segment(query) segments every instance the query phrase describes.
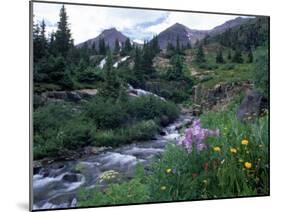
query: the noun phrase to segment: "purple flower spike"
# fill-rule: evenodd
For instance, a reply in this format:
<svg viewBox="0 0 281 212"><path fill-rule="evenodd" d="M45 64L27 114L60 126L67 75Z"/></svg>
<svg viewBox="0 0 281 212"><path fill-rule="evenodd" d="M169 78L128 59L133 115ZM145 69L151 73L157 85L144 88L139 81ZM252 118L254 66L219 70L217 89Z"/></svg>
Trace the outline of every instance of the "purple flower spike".
<svg viewBox="0 0 281 212"><path fill-rule="evenodd" d="M183 140L179 140L177 144L184 147L189 153L190 151L191 153L193 145L199 151L201 151L207 148L207 146L205 143L206 139L211 136L219 136L219 129L213 130L206 129L201 127L201 124L200 119L198 119L193 121L192 127L186 129L185 134L185 136Z"/></svg>

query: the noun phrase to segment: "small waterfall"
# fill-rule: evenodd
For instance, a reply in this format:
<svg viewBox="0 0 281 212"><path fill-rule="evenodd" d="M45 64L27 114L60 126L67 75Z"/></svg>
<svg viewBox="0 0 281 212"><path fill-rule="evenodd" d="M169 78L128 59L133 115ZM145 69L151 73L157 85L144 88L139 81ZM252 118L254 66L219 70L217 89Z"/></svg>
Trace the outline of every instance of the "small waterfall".
<svg viewBox="0 0 281 212"><path fill-rule="evenodd" d="M103 58L100 62L98 66L99 68L103 69L103 68L106 63L106 58L107 57Z"/></svg>
<svg viewBox="0 0 281 212"><path fill-rule="evenodd" d="M122 58L118 61L116 62L115 62L113 66L114 68L118 68L119 64L127 60L130 56L126 56Z"/></svg>
<svg viewBox="0 0 281 212"><path fill-rule="evenodd" d="M153 93L142 89L137 89L132 87L134 86L131 86L129 83L128 85L128 89L129 93L130 93L137 96L144 96L151 95L161 99L161 100L166 101L165 98L164 98Z"/></svg>

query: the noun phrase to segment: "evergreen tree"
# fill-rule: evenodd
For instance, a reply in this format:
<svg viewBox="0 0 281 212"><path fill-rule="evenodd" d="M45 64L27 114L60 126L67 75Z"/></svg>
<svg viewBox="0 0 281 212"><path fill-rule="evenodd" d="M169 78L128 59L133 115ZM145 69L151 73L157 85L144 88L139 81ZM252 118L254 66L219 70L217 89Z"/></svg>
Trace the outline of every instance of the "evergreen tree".
<svg viewBox="0 0 281 212"><path fill-rule="evenodd" d="M222 50L220 50L217 52L216 59L216 63L224 63L224 58L223 57Z"/></svg>
<svg viewBox="0 0 281 212"><path fill-rule="evenodd" d="M230 60L231 60L232 56L231 54L231 50L229 50L228 53L227 59Z"/></svg>
<svg viewBox="0 0 281 212"><path fill-rule="evenodd" d="M238 49L237 50L236 48L235 53L232 59L232 62L239 63L243 63L243 60L241 51Z"/></svg>
<svg viewBox="0 0 281 212"><path fill-rule="evenodd" d="M253 54L251 50L250 50L248 54L248 63L252 63L253 61Z"/></svg>
<svg viewBox="0 0 281 212"><path fill-rule="evenodd" d="M180 42L179 41L179 37L177 34L176 43L176 53L179 54L181 53Z"/></svg>
<svg viewBox="0 0 281 212"><path fill-rule="evenodd" d="M166 56L169 58L173 56L176 52L175 53L175 48L172 43L169 42L167 45L166 50Z"/></svg>
<svg viewBox="0 0 281 212"><path fill-rule="evenodd" d="M47 51L48 45L45 33L46 32L45 27L46 26L44 21L43 19L39 26L39 24L35 24L33 27L33 38L34 56L34 61L36 62L38 61L47 55Z"/></svg>
<svg viewBox="0 0 281 212"><path fill-rule="evenodd" d="M71 34L68 22L68 17L66 11L65 6L63 5L60 11L60 15L59 13L60 19L58 23L58 28L55 34L55 45L57 53L62 55L65 58L70 48L73 47L73 41L71 38Z"/></svg>
<svg viewBox="0 0 281 212"><path fill-rule="evenodd" d="M144 86L144 76L145 74L141 66L142 65L142 61L141 52L139 48L137 46L135 49L134 66L133 70L134 74L134 76L136 80L137 81L133 82L133 86L143 88Z"/></svg>
<svg viewBox="0 0 281 212"><path fill-rule="evenodd" d="M116 37L115 44L114 51L116 54L119 53L120 49L119 41Z"/></svg>
<svg viewBox="0 0 281 212"><path fill-rule="evenodd" d="M102 39L99 39L99 54L104 55L106 55L106 47L104 38L100 38Z"/></svg>
<svg viewBox="0 0 281 212"><path fill-rule="evenodd" d="M119 96L121 89L122 86L116 74L116 70L115 72L112 68L112 56L110 52L107 55L105 74L104 82L101 87L99 91L99 95L103 97L108 98L117 99Z"/></svg>
<svg viewBox="0 0 281 212"><path fill-rule="evenodd" d="M132 49L131 43L129 38L127 38L125 42L124 48L124 52L125 54L129 54Z"/></svg>
<svg viewBox="0 0 281 212"><path fill-rule="evenodd" d="M172 66L172 67L168 69L167 75L167 79L170 80L182 80L184 78L183 71L183 60L182 56L178 55L176 55L171 58L170 63Z"/></svg>
<svg viewBox="0 0 281 212"><path fill-rule="evenodd" d="M189 41L188 41L185 48L187 49L191 49L191 45Z"/></svg>
<svg viewBox="0 0 281 212"><path fill-rule="evenodd" d="M141 70L142 68L146 76L150 78L150 77L154 76L155 72L155 69L153 67L153 60L154 56L151 48L149 44L146 42L143 47L143 51L141 63Z"/></svg>
<svg viewBox="0 0 281 212"><path fill-rule="evenodd" d="M151 41L150 44L151 42L151 47L154 55L155 55L160 52L160 50L158 42L158 37L156 36L154 36Z"/></svg>
<svg viewBox="0 0 281 212"><path fill-rule="evenodd" d="M96 43L94 41L92 44L91 50L92 48L92 54L95 54L93 55L97 54L96 45Z"/></svg>
<svg viewBox="0 0 281 212"><path fill-rule="evenodd" d="M198 48L198 50L196 56L196 62L198 63L202 63L206 62L205 57L205 56L202 45L201 44Z"/></svg>

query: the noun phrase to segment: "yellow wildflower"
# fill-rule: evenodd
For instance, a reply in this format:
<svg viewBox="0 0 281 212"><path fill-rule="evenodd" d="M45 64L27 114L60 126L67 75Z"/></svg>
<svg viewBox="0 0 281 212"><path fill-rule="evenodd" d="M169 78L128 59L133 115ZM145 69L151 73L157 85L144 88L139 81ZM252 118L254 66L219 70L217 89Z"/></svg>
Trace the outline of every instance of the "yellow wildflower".
<svg viewBox="0 0 281 212"><path fill-rule="evenodd" d="M234 154L238 153L237 152L237 149L235 148L230 148L230 152Z"/></svg>
<svg viewBox="0 0 281 212"><path fill-rule="evenodd" d="M244 164L245 168L250 169L252 167L252 163L248 162L245 162Z"/></svg>
<svg viewBox="0 0 281 212"><path fill-rule="evenodd" d="M241 144L244 145L248 145L249 141L245 139L241 141Z"/></svg>
<svg viewBox="0 0 281 212"><path fill-rule="evenodd" d="M221 148L217 146L212 149L216 152L220 152L221 150Z"/></svg>
<svg viewBox="0 0 281 212"><path fill-rule="evenodd" d="M160 190L161 189L162 190L166 190L166 186L161 186Z"/></svg>
<svg viewBox="0 0 281 212"><path fill-rule="evenodd" d="M173 169L170 168L166 169L166 173L170 173L172 170Z"/></svg>
<svg viewBox="0 0 281 212"><path fill-rule="evenodd" d="M243 163L245 161L243 159L239 159L239 162Z"/></svg>

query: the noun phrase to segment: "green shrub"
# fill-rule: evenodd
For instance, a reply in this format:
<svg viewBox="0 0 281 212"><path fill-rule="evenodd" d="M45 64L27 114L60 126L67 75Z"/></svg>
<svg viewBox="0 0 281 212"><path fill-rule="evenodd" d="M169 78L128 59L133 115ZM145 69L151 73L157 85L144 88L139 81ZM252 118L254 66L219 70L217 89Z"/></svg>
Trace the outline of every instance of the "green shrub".
<svg viewBox="0 0 281 212"><path fill-rule="evenodd" d="M235 68L235 64L231 63L227 63L229 64L225 64L220 68L223 70L234 70Z"/></svg>
<svg viewBox="0 0 281 212"><path fill-rule="evenodd" d="M134 99L135 100L129 102L128 109L128 113L132 116L139 120L148 120L158 118L160 118L164 116L167 116L170 122L176 119L179 113L179 111L175 104L165 101L153 96L144 96Z"/></svg>
<svg viewBox="0 0 281 212"><path fill-rule="evenodd" d="M137 179L134 179L128 182L120 184L112 184L107 188L106 188L104 192L99 191L96 189L82 189L78 196L78 206L81 207L94 206L124 204L143 203L149 201L149 192L148 187Z"/></svg>
<svg viewBox="0 0 281 212"><path fill-rule="evenodd" d="M268 96L269 77L268 62L268 51L266 47L262 47L264 48L260 48L255 52L254 57L255 66L254 77L254 81L255 87L262 91L262 93L266 96Z"/></svg>
<svg viewBox="0 0 281 212"><path fill-rule="evenodd" d="M153 164L151 168L151 173L149 175L147 184L149 185L150 191L152 195L152 201L165 201L186 200L190 200L194 199L201 198L204 192L204 185L203 180L205 179L204 164L209 160L206 156L207 152L204 152L199 155L195 152L189 155L183 148L175 145L170 145L163 154L158 161Z"/></svg>
<svg viewBox="0 0 281 212"><path fill-rule="evenodd" d="M216 64L206 63L202 63L197 66L201 69L212 70L219 68L217 67L220 67Z"/></svg>
<svg viewBox="0 0 281 212"><path fill-rule="evenodd" d="M127 118L127 116L126 111L122 108L120 104L117 103L110 99L98 98L86 105L86 116L94 121L94 122L98 129L111 129L122 126L123 125Z"/></svg>

